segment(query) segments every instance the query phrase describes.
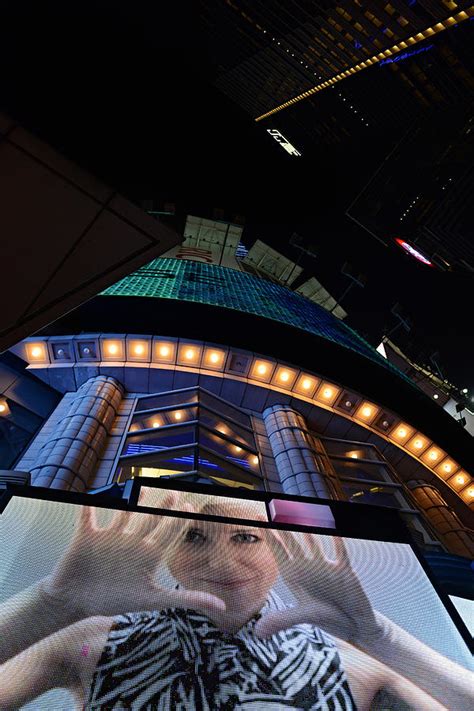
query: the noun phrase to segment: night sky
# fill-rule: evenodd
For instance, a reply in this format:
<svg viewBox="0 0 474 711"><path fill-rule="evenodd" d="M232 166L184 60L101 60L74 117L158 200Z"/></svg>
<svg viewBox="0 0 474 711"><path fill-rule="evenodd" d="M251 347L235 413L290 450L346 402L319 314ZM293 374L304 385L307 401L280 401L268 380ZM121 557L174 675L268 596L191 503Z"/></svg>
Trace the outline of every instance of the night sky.
<svg viewBox="0 0 474 711"><path fill-rule="evenodd" d="M393 146L396 136L367 134L364 143L316 150L312 159L289 157L266 132L264 124L258 124L210 86L215 70L208 57L193 10L187 3L118 2L106 1L28 2L17 0L3 2L0 29L0 108L66 155L135 201L150 198L175 201L179 209L210 216L213 207L223 208L229 217L241 213L247 218L243 241L250 245L257 236L294 258L298 255L287 243L293 231L299 233L316 251L318 257L301 262L337 298L348 283L339 271L346 260L368 277L366 289L353 289L343 306L349 313L348 322L376 345L385 331L396 325L389 307L399 301L415 325L410 335L397 330L393 340L425 363L431 352L438 351L446 379L474 394L472 367L472 277L436 271L417 263L396 249L386 248L345 216L345 211Z"/></svg>

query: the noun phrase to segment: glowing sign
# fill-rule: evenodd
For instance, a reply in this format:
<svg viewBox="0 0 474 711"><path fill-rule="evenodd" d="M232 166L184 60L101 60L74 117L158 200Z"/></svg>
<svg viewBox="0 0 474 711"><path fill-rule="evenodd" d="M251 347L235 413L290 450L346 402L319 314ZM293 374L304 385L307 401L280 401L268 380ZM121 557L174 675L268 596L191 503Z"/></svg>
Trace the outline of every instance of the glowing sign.
<svg viewBox="0 0 474 711"><path fill-rule="evenodd" d="M380 67L387 64L400 62L408 58L425 52L430 50L435 46L432 44L425 47L420 48L412 51L406 52L393 58L389 58L382 60L379 64Z"/></svg>
<svg viewBox="0 0 474 711"><path fill-rule="evenodd" d="M275 129L268 129L267 132L274 137L274 138L290 155L299 156L303 155L281 134L281 132Z"/></svg>
<svg viewBox="0 0 474 711"><path fill-rule="evenodd" d="M407 242L400 238L396 238L395 241L403 250L419 261L429 266L434 266L432 262L429 260L420 252Z"/></svg>

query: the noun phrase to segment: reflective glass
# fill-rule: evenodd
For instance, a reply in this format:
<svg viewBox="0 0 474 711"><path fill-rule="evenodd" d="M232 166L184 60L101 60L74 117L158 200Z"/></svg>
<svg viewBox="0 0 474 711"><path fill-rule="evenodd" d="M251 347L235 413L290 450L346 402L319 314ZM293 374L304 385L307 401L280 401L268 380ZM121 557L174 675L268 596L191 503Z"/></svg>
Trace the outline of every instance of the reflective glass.
<svg viewBox="0 0 474 711"><path fill-rule="evenodd" d="M183 422L191 421L197 419L197 407L192 406L187 408L178 408L167 410L163 412L153 413L142 415L138 414L133 417L129 432L133 432L143 429L153 428L157 429L166 425L179 424Z"/></svg>
<svg viewBox="0 0 474 711"><path fill-rule="evenodd" d="M154 395L148 397L140 398L137 403L136 410L146 410L190 403L197 403L198 399L198 390L190 390L182 392L179 391Z"/></svg>
<svg viewBox="0 0 474 711"><path fill-rule="evenodd" d="M322 444L329 455L335 455L343 457L363 459L380 460L380 456L375 448L362 443L348 442L327 440L321 437Z"/></svg>
<svg viewBox="0 0 474 711"><path fill-rule="evenodd" d="M200 403L204 406L209 408L247 427L251 427L251 422L250 417L239 409L205 392L200 392Z"/></svg>
<svg viewBox="0 0 474 711"><path fill-rule="evenodd" d="M385 466L377 464L371 464L354 460L347 461L334 459L330 461L337 474L342 477L349 477L367 480L388 481L392 481L391 477L388 470Z"/></svg>
<svg viewBox="0 0 474 711"><path fill-rule="evenodd" d="M369 484L341 481L342 487L350 503L357 503L372 504L397 508L403 508L407 507L407 503L403 499L402 495L395 489L391 487L373 485Z"/></svg>
<svg viewBox="0 0 474 711"><path fill-rule="evenodd" d="M224 459L216 455L212 452L200 447L198 467L200 472L215 479L220 483L228 486L251 485L251 488L260 488L260 480L258 464L254 466L253 470L249 468L245 469L228 459Z"/></svg>
<svg viewBox="0 0 474 711"><path fill-rule="evenodd" d="M216 415L201 406L199 414L199 421L206 426L238 441L251 448L255 448L255 442L253 432L247 430L242 427Z"/></svg>
<svg viewBox="0 0 474 711"><path fill-rule="evenodd" d="M175 475L193 470L195 462L195 448L183 448L182 450L176 451L166 451L151 453L148 455L135 459L120 460L119 467L119 476L118 481L123 482L130 478L137 476L152 476L157 477Z"/></svg>
<svg viewBox="0 0 474 711"><path fill-rule="evenodd" d="M122 453L122 455L138 455L161 451L166 448L192 444L196 441L196 426L186 426L167 427L163 429L159 428L143 434L129 435L126 439Z"/></svg>

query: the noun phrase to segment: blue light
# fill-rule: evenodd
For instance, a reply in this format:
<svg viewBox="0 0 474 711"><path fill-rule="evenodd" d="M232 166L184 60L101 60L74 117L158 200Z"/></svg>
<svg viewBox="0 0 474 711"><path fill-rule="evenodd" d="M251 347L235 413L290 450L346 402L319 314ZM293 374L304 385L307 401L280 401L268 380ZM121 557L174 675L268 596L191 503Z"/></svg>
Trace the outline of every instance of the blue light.
<svg viewBox="0 0 474 711"><path fill-rule="evenodd" d="M411 57L431 50L435 46L432 44L425 47L419 48L402 54L395 57L382 60L379 64L380 67L386 64L395 63L399 62Z"/></svg>

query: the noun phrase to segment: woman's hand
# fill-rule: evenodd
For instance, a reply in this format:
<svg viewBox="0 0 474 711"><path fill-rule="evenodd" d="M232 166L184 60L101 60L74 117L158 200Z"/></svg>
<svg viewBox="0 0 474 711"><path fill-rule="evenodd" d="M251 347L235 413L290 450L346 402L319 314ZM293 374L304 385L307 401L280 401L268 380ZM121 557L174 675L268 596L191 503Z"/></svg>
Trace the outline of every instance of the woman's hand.
<svg viewBox="0 0 474 711"><path fill-rule="evenodd" d="M342 639L363 647L366 641L376 638L381 633L372 607L350 563L348 555L342 539L337 537L333 538L336 557L334 561L326 557L314 534L296 533L285 531L268 531L268 539L278 562L281 575L297 600L297 605L286 610L268 613L257 623L256 632L262 637L268 637L280 630L304 623L313 624Z"/></svg>
<svg viewBox="0 0 474 711"><path fill-rule="evenodd" d="M108 616L135 611L164 609L170 607L190 608L208 614L225 609L225 603L215 596L205 592L173 590L159 585L155 579L156 570L179 541L187 524L186 519L167 517L152 514L117 511L109 525L103 528L98 525L95 508L86 506L81 508L74 537L64 555L50 576L42 582L42 591L59 604L69 607L74 611L72 617L78 619L98 615ZM176 508L178 493L172 492L164 497L161 508ZM187 510L187 505L181 505L180 510Z"/></svg>

